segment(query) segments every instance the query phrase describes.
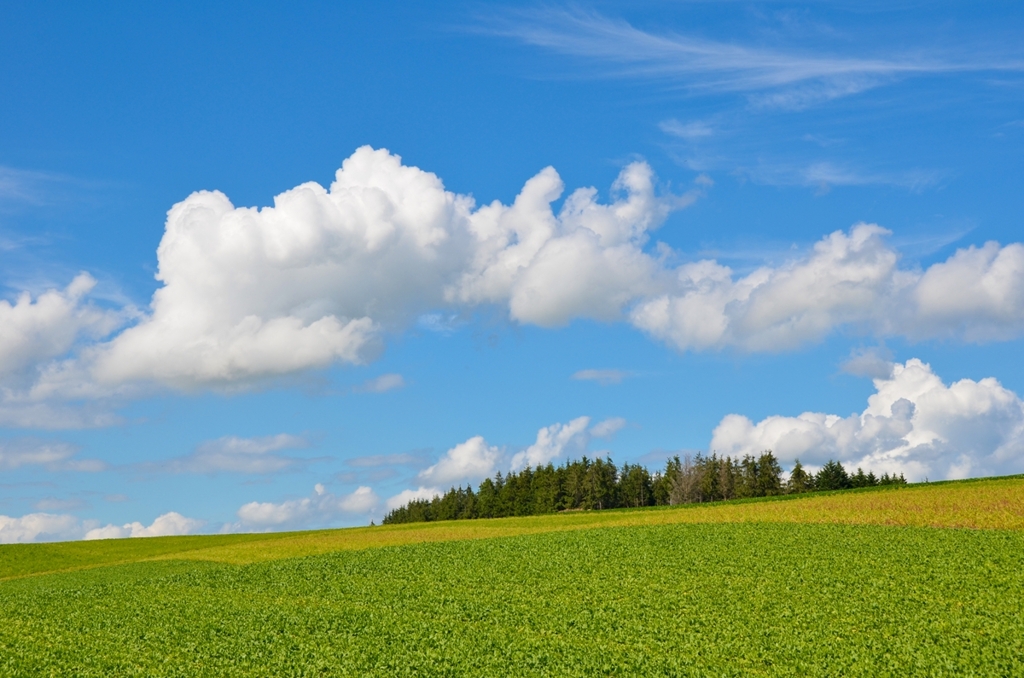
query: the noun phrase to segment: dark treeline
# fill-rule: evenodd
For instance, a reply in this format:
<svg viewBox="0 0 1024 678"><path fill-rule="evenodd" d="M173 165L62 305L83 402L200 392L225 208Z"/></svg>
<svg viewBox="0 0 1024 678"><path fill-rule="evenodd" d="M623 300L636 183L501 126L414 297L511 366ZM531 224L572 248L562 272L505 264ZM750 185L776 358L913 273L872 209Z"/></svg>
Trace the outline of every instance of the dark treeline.
<svg viewBox="0 0 1024 678"><path fill-rule="evenodd" d="M674 457L667 462L665 469L652 474L643 466L626 463L620 469L609 459L579 459L557 467L551 464L485 479L474 493L472 486L452 488L442 496L413 501L390 512L384 519L384 524L534 515L569 510L591 510L691 503L906 483L905 477L885 474L879 478L858 468L856 473L848 473L839 462L830 461L815 474L808 473L797 459L787 481L783 482L781 466L770 450L755 458L749 455L737 460L716 456Z"/></svg>

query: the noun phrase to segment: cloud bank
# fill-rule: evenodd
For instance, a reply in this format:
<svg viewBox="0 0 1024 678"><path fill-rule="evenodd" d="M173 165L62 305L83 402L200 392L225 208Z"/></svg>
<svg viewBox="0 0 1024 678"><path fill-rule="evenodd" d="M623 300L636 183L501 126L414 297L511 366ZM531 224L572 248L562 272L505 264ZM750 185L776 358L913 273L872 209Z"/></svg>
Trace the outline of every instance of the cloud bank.
<svg viewBox="0 0 1024 678"><path fill-rule="evenodd" d="M600 202L595 188L576 189L554 210L565 188L555 169L546 168L528 181L510 206L495 202L478 207L471 197L448 192L437 175L406 165L392 153L363 146L344 162L329 189L309 182L277 196L271 208L236 207L220 192L196 192L171 209L157 254L159 287L146 312L98 310L88 299L93 280L81 274L67 288L0 304L0 422L18 426L87 426L113 422L109 413L88 409L114 395L126 396L147 383L185 390L245 388L259 382L337 363L365 363L377 356L387 332L399 332L437 309L466 312L479 307L501 308L513 322L556 328L578 319L626 322L677 350L781 351L794 349L844 328L877 336L899 336L917 340L938 337L974 342L1002 340L1024 335L1024 245L991 243L964 249L925 270L900 266L900 254L887 243L888 230L869 223L834 232L788 262L739 275L712 259L673 264L680 256L650 238L669 213L699 198L703 183L684 196L659 194L651 168L641 161L626 165L613 185L610 202ZM402 386L401 375L384 375L362 387L375 393ZM576 378L610 382L622 376L615 371L578 372ZM70 400L82 404L75 413L66 412ZM136 321L118 332L127 317Z"/></svg>
<svg viewBox="0 0 1024 678"><path fill-rule="evenodd" d="M109 524L101 528L96 520L82 520L73 515L39 512L18 517L0 516L0 544L83 539L103 539L182 535L195 533L205 525L204 521L188 518L176 512L166 513L158 517L147 527L138 521L118 526Z"/></svg>
<svg viewBox="0 0 1024 678"><path fill-rule="evenodd" d="M841 460L845 465L883 472L905 473L909 480L950 479L1024 472L1024 401L993 378L961 380L946 386L928 365L914 358L903 364L890 365L890 375L873 379L876 393L869 397L865 411L847 417L808 411L795 417L771 416L757 423L736 413L724 417L714 431L710 447L721 455L740 456L770 449L783 461L791 462L796 459L815 467L830 459Z"/></svg>
<svg viewBox="0 0 1024 678"><path fill-rule="evenodd" d="M203 527L204 521L188 518L176 512L170 512L157 517L148 527L137 521L120 526L110 525L92 529L86 532L83 538L87 540L106 539L114 539L136 537L172 536L193 534Z"/></svg>

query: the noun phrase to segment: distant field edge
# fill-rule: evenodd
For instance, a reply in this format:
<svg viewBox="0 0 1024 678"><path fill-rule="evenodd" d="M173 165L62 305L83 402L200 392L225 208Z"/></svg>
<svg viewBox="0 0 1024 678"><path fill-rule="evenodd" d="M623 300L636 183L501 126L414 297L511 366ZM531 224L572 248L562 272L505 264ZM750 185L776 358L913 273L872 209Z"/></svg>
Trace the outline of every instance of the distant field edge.
<svg viewBox="0 0 1024 678"><path fill-rule="evenodd" d="M582 529L687 523L782 523L892 526L1024 531L1024 474L816 493L678 506L570 512L524 517L433 522L295 532L198 536L0 545L0 582L18 578L154 560L199 560L241 565L346 550L358 550L416 543L490 538Z"/></svg>

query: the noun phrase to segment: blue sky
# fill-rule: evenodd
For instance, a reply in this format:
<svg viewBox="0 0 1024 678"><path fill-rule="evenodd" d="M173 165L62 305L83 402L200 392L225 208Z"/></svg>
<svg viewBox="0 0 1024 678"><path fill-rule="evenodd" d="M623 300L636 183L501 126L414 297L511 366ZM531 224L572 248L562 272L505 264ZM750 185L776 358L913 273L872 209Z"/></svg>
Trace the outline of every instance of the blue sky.
<svg viewBox="0 0 1024 678"><path fill-rule="evenodd" d="M379 4L364 7L319 3L144 6L6 5L0 28L0 391L0 542L367 524L400 501L530 463L599 454L660 467L668 454L713 450L736 456L771 447L788 468L797 457L813 468L830 458L919 479L1024 472L1023 247L1024 54L1019 41L1024 15L1017 3L771 3Z"/></svg>

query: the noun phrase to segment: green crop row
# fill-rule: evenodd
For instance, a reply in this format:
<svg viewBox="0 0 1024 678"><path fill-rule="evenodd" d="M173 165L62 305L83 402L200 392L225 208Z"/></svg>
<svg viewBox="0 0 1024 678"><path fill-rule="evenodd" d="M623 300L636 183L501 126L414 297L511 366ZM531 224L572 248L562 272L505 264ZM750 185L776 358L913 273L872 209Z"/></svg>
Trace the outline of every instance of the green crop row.
<svg viewBox="0 0 1024 678"><path fill-rule="evenodd" d="M0 676L382 675L864 675L1024 675L1024 535L1018 532L862 526L739 523L641 526L556 532L494 539L439 542L340 552L245 565L176 561L146 562L0 582Z"/></svg>

